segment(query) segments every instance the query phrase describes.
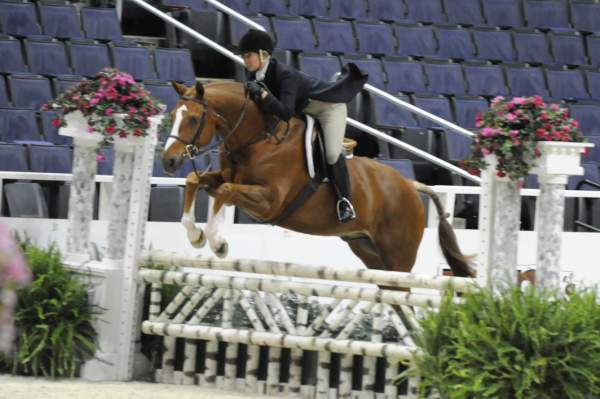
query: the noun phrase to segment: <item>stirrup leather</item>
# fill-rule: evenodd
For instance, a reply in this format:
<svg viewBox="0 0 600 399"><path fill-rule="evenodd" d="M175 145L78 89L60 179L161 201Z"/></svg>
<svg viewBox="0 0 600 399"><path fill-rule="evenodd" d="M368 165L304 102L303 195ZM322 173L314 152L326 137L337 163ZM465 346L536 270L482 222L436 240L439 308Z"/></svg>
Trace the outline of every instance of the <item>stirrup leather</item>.
<svg viewBox="0 0 600 399"><path fill-rule="evenodd" d="M347 198L343 197L337 201L336 208L336 210L338 218L342 223L345 222L356 219L356 213L352 204ZM342 215L341 209L342 210L342 205L347 205L347 210L351 211L349 215Z"/></svg>

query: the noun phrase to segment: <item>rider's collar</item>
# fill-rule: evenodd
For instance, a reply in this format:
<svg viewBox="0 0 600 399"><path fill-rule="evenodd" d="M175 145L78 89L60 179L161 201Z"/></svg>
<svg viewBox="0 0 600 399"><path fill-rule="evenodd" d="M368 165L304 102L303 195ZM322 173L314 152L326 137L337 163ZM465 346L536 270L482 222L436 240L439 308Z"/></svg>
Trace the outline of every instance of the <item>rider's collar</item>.
<svg viewBox="0 0 600 399"><path fill-rule="evenodd" d="M270 57L266 57L264 60L264 64L256 73L256 80L259 81L263 81L266 75L267 70L270 62Z"/></svg>

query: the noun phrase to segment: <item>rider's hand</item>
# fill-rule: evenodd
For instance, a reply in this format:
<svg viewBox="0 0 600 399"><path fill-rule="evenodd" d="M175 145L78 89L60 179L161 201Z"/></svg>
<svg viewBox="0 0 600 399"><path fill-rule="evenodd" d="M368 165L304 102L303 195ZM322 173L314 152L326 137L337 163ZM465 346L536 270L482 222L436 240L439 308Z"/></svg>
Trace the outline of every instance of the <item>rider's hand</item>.
<svg viewBox="0 0 600 399"><path fill-rule="evenodd" d="M251 98L255 100L255 101L261 98L261 93L262 95L263 88L258 82L254 81L249 81L245 83L245 88Z"/></svg>

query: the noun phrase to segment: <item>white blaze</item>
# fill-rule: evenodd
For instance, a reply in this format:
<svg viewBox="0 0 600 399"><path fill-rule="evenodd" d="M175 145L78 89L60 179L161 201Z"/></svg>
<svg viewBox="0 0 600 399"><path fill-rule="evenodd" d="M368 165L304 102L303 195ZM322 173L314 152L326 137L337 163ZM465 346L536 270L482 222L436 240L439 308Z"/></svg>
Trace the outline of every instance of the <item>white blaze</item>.
<svg viewBox="0 0 600 399"><path fill-rule="evenodd" d="M180 125L182 121L183 117L183 112L187 112L187 108L186 105L183 105L177 109L174 123L170 135L173 136L179 137L179 133ZM165 151L177 140L173 137L169 137L165 145Z"/></svg>

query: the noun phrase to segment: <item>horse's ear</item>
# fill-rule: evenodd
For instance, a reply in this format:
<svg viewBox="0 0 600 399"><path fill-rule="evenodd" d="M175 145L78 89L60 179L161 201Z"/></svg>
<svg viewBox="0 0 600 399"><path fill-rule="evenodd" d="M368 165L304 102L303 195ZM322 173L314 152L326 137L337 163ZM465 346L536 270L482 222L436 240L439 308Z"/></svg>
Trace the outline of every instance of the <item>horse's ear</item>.
<svg viewBox="0 0 600 399"><path fill-rule="evenodd" d="M179 83L175 81L172 81L172 85L175 90L179 95L181 97L182 97L187 89L187 87L183 84Z"/></svg>
<svg viewBox="0 0 600 399"><path fill-rule="evenodd" d="M204 88L201 82L196 82L195 89L196 87L196 98L198 99L202 99L204 95Z"/></svg>

